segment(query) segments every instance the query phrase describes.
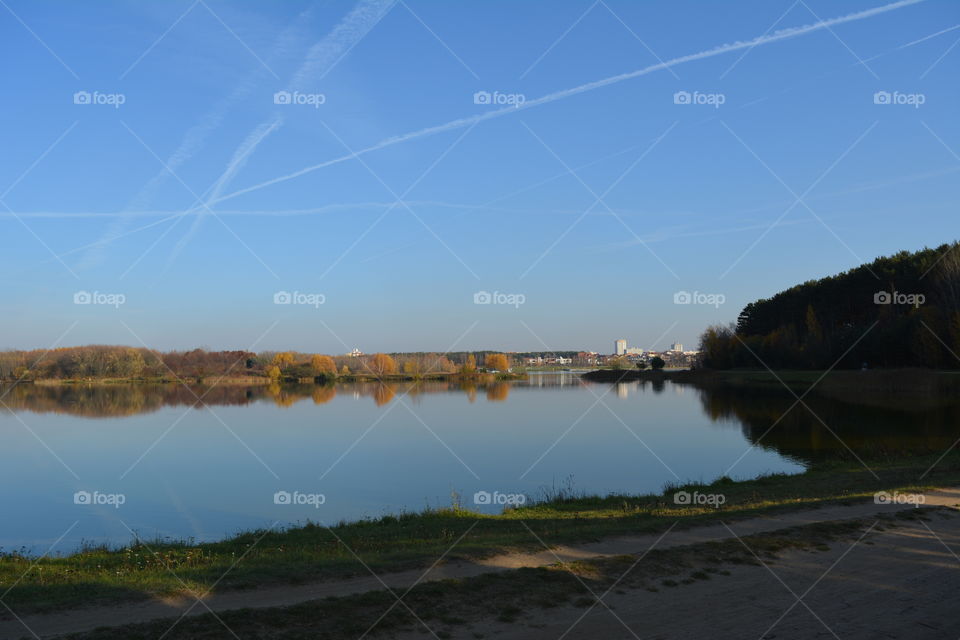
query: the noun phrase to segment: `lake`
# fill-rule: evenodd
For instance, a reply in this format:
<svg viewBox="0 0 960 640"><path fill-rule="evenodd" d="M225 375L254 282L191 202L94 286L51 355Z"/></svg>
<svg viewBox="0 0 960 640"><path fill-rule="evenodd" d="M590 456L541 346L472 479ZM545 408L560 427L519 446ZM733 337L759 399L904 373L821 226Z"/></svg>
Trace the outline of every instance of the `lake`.
<svg viewBox="0 0 960 640"><path fill-rule="evenodd" d="M586 383L575 373L531 375L528 380L475 386L446 382L187 388L181 385L22 385L0 387L9 410L0 412L4 448L0 452L0 473L6 489L0 497L2 551L71 552L84 543L126 544L132 537L213 540L244 530L314 521L324 524L455 504L493 514L507 504L568 490L593 494L659 492L667 482L714 479L725 474L737 479L773 472L797 473L824 455L851 455L846 447L902 449L916 443L943 450L957 437L958 405L906 409L862 406L811 395L806 401L814 413L797 407L778 420L795 399L783 389L755 392L709 389L669 382ZM195 407L197 393L207 406Z"/></svg>

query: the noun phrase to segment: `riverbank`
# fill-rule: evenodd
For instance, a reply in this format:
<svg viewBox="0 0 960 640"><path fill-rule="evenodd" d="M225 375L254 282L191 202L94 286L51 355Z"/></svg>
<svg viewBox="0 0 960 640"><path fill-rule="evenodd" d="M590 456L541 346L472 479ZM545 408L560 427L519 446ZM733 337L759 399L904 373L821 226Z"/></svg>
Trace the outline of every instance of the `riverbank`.
<svg viewBox="0 0 960 640"><path fill-rule="evenodd" d="M74 632L74 639L107 640L138 638L357 638L373 633L417 637L425 629L438 637L563 637L579 624L577 637L619 637L623 631L603 614L584 620L591 611L616 605L632 627L651 634L651 613L656 612L657 637L743 637L744 629L752 627L750 637L765 637L795 605L788 590L769 593L770 573L779 578L785 570L805 573L804 586L818 583L844 559L843 566L831 575L836 591L825 603L842 600L842 608L831 612L856 625L857 633L844 633L845 638L876 638L878 629L864 630L864 622L876 624L878 602L893 599L888 606L924 608L923 630L947 631L955 621L948 603L956 577L949 545L960 539L959 488L911 495L925 504L922 510L907 504L852 503L680 529L672 526L663 533L610 538L577 546L543 544L530 551L514 551L470 563L441 557L428 568L381 574L371 571L356 578L236 591L197 591L181 598L107 607L94 607L0 621L0 638L19 638L25 627L37 638ZM729 613L719 618L688 615L692 606L709 599L712 609ZM786 620L780 631L790 638L797 622ZM906 637L919 637L916 629L903 628ZM891 625L880 622L880 628L889 633ZM828 580L819 593L830 589Z"/></svg>
<svg viewBox="0 0 960 640"><path fill-rule="evenodd" d="M510 551L534 549L541 545L578 544L614 536L656 534L673 527L684 528L820 506L872 501L876 491L915 492L933 487L960 485L960 454L952 453L938 462L935 456L869 461L869 470L855 462L824 464L799 475L772 475L738 483L723 477L709 484L693 483L668 488L660 494L639 495L579 496L564 491L501 515L479 515L456 502L449 508L339 524L318 522L279 531L252 531L215 543L194 544L139 540L121 549L89 548L68 556L36 559L9 552L0 557L0 589L9 590L3 600L20 614L76 607L180 597L190 591L203 592L216 586L217 592L347 578L363 574L368 568L379 574L424 567L440 558L473 562ZM676 493L723 495L722 504L677 501Z"/></svg>

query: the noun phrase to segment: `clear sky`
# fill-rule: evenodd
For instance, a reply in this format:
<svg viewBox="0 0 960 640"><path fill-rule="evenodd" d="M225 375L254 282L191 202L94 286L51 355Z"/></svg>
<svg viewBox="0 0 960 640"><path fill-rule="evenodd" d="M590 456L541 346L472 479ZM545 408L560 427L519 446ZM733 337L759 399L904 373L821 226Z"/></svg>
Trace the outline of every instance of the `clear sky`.
<svg viewBox="0 0 960 640"><path fill-rule="evenodd" d="M704 325L733 321L745 303L896 251L933 246L959 237L960 145L960 4L951 0L667 2L352 2L177 0L159 3L2 0L0 11L3 98L0 102L0 244L3 254L1 349L103 343L175 348L293 349L318 352L489 349L589 349L610 353L615 337L640 347L693 346ZM298 293L291 304L274 304L277 292ZM698 293L689 304L675 304L675 293ZM91 293L92 304L75 304L78 292ZM477 292L502 294L476 305Z"/></svg>

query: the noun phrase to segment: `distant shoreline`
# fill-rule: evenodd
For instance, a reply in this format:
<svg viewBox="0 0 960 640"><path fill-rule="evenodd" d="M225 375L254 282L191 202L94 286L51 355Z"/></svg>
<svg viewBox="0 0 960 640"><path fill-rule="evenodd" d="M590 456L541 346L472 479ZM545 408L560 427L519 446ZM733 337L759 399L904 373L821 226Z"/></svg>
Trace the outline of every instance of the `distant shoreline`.
<svg viewBox="0 0 960 640"><path fill-rule="evenodd" d="M247 385L291 384L314 384L321 385L342 382L406 382L446 380L455 381L493 382L522 380L528 377L526 373L477 373L473 374L451 373L436 373L423 375L401 374L387 374L380 376L369 374L349 374L300 378L288 377L276 380L266 376L198 376L148 378L47 378L0 381L0 386L26 383L42 386L77 385L152 384L194 384L211 386L226 385L242 386Z"/></svg>

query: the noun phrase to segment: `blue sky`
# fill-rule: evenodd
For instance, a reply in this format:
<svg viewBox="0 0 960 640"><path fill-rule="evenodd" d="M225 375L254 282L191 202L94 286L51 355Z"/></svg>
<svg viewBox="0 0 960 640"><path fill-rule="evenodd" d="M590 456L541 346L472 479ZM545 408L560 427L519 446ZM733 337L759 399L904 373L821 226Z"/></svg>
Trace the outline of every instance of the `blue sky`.
<svg viewBox="0 0 960 640"><path fill-rule="evenodd" d="M732 321L746 302L902 249L916 249L956 239L960 152L960 5L946 0L890 3L871 1L444 3L336 2L230 3L213 0L156 3L3 1L0 47L5 64L0 165L0 241L5 259L0 349L119 342L161 348L285 348L319 352L490 349L591 349L609 353L615 337L644 348L694 344L704 325ZM723 304L674 304L680 291L722 295ZM323 304L274 304L275 293L322 294ZM475 293L520 294L507 304L475 304ZM99 293L92 304L74 304L77 292ZM123 304L104 304L104 294L121 294Z"/></svg>

